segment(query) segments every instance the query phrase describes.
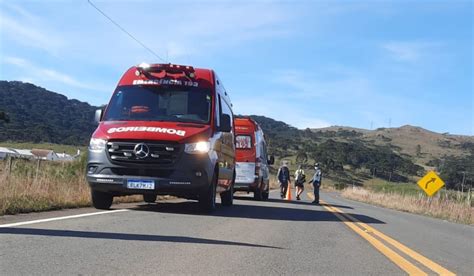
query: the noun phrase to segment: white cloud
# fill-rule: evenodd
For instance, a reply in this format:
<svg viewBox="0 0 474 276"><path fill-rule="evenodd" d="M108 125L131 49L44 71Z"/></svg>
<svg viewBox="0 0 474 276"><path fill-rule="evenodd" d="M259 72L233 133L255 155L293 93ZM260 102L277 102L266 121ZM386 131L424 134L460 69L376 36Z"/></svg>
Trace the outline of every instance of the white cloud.
<svg viewBox="0 0 474 276"><path fill-rule="evenodd" d="M66 42L54 31L36 16L29 13L25 10L16 6L10 5L9 6L13 13L12 15L7 15L3 10L0 14L1 17L0 22L0 35L10 39L24 46L40 49L55 55L57 54L58 50L65 46Z"/></svg>
<svg viewBox="0 0 474 276"><path fill-rule="evenodd" d="M418 61L422 57L426 55L431 49L437 45L436 43L425 42L413 41L412 42L408 41L393 41L382 44L382 48L389 53L391 57L397 60L407 62L413 62Z"/></svg>
<svg viewBox="0 0 474 276"><path fill-rule="evenodd" d="M274 116L299 128L311 127L312 128L325 127L336 124L341 125L354 124L354 120L359 120L358 127L369 128L371 122L376 126L386 126L389 119L393 118L392 123L403 122L409 122L416 109L412 99L393 93L378 82L378 76L338 66L324 66L324 68L311 72L299 69L275 72L267 78L271 81L279 84L279 92L273 91L275 95L271 100L265 99L251 99L256 101L264 102L264 105L250 105L245 101L238 103L249 107L248 114L253 114L257 110L263 109L262 113ZM283 109L284 105L289 107Z"/></svg>
<svg viewBox="0 0 474 276"><path fill-rule="evenodd" d="M21 58L13 57L4 57L3 60L4 62L9 64L12 65L19 67L27 67L30 63L25 60Z"/></svg>
<svg viewBox="0 0 474 276"><path fill-rule="evenodd" d="M285 102L278 98L258 97L252 97L252 99L239 98L233 100L234 110L235 114L250 115L259 115L268 117L285 122L286 123L299 129L329 127L332 124L318 117L316 113L310 113L313 111L303 109L291 104L285 104Z"/></svg>
<svg viewBox="0 0 474 276"><path fill-rule="evenodd" d="M316 128L322 128L331 126L332 124L324 120L317 118L313 117L301 116L297 117L299 118L291 118L289 119L293 122L292 125L300 129L304 129L309 128L313 129Z"/></svg>
<svg viewBox="0 0 474 276"><path fill-rule="evenodd" d="M104 11L137 38L153 50L164 59L168 59L173 62L212 56L220 52L228 52L237 46L247 43L275 37L285 36L289 34L290 22L292 18L280 3L266 2L247 2L236 5L232 2L213 2L211 6L200 3L186 2L186 9L181 5L171 4L171 6L150 7L149 9L130 9L129 5L112 5L108 3L101 3L97 6ZM90 38L98 47L92 50L105 53L100 55L104 58L115 56L114 52L120 51L122 56L124 51L134 53L140 52L145 53L147 52L91 8L87 10L98 31ZM73 47L79 48L85 41L79 40ZM100 47L107 44L106 48ZM72 38L75 42L78 38ZM112 43L113 47L109 47Z"/></svg>
<svg viewBox="0 0 474 276"><path fill-rule="evenodd" d="M107 88L97 85L89 84L85 82L80 81L64 73L59 72L55 70L38 66L24 59L16 57L3 57L3 63L14 66L22 70L24 74L27 73L30 75L22 77L24 81L25 79L32 83L38 83L41 81L45 81L58 82L68 86L79 88L88 89L99 91L107 91Z"/></svg>
<svg viewBox="0 0 474 276"><path fill-rule="evenodd" d="M271 1L245 2L238 5L232 2L213 2L210 6L186 1L186 6L170 3L157 6L146 4L147 8L135 9L136 5L130 2L99 2L95 4L102 10L138 39L164 59L171 62L192 63L224 52L228 53L237 47L248 43L275 37L287 36L290 32L292 17L285 8L284 4ZM27 5L18 6L2 3L2 9L0 13L0 35L24 47L43 50L56 57L76 62L85 62L89 64L104 65L122 68L134 63L159 61L90 6L85 1L73 7L61 11L60 5L45 3L42 15L31 13ZM4 44L11 54L15 54L15 44ZM78 27L77 19L87 17ZM66 7L72 7L72 2Z"/></svg>
<svg viewBox="0 0 474 276"><path fill-rule="evenodd" d="M334 76L328 76L322 72L318 77L318 73L308 73L307 71L299 70L290 70L275 72L271 78L272 81L283 85L289 89L293 98L304 99L313 99L330 98L334 101L345 102L366 97L373 91L372 85L370 80L364 76L353 73L348 74L348 72L344 69L342 74L332 73Z"/></svg>
<svg viewBox="0 0 474 276"><path fill-rule="evenodd" d="M25 19L32 22L36 22L40 21L39 16L33 14L28 11L22 7L14 4L11 2L6 2L0 1L0 4L4 5L5 8L11 10L15 13L19 15Z"/></svg>

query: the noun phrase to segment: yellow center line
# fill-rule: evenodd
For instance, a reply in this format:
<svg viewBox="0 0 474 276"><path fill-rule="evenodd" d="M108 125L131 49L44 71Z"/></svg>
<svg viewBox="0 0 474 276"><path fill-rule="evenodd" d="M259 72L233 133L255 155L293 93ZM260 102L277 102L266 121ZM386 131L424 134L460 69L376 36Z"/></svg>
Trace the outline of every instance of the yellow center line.
<svg viewBox="0 0 474 276"><path fill-rule="evenodd" d="M361 227L365 228L366 232L369 232L377 236L381 239L385 241L412 258L425 266L431 270L441 275L457 275L431 260L402 244L394 239L386 235L372 227L335 207L331 206L331 208L345 217L350 220L356 222ZM326 205L330 206L330 204L322 201Z"/></svg>
<svg viewBox="0 0 474 276"><path fill-rule="evenodd" d="M369 242L375 248L384 255L395 264L403 270L410 275L428 275L426 273L385 245L383 243L372 236L365 232L354 223L347 220L344 216L327 205L322 206L331 212L337 217L345 224L351 229L358 234L363 238Z"/></svg>
<svg viewBox="0 0 474 276"><path fill-rule="evenodd" d="M456 274L411 249L392 238L386 235L372 227L337 208L321 200L321 202L324 208L331 212L350 228L374 246L378 250L393 262L409 274L412 275L427 275L426 273L401 256L373 236L375 236L388 243L418 262L440 275L456 275ZM307 194L312 200L315 197L309 192Z"/></svg>

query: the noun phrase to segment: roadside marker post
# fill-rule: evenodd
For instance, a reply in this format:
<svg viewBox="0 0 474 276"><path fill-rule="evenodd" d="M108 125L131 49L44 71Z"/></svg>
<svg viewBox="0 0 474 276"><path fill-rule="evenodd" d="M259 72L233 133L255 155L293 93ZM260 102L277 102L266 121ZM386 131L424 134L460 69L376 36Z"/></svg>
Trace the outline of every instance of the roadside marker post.
<svg viewBox="0 0 474 276"><path fill-rule="evenodd" d="M420 179L417 183L422 190L429 196L431 197L432 196L440 189L445 185L444 181L433 171L429 171L424 177Z"/></svg>

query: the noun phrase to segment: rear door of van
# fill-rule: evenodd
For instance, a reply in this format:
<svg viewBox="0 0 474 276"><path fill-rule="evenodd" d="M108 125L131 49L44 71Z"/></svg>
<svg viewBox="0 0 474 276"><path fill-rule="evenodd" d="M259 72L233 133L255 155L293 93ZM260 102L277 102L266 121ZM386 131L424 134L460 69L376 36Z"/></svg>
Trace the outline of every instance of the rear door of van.
<svg viewBox="0 0 474 276"><path fill-rule="evenodd" d="M255 132L241 132L237 133L236 138L236 183L253 183L255 180L256 153L255 140Z"/></svg>

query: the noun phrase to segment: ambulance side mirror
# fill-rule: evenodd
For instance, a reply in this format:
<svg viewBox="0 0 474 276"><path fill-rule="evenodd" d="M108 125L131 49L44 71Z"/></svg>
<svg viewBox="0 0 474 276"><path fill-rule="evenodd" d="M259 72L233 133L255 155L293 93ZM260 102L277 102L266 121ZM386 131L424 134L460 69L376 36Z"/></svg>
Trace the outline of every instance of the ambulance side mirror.
<svg viewBox="0 0 474 276"><path fill-rule="evenodd" d="M102 119L103 111L102 109L97 109L95 112L94 122L98 124L99 124Z"/></svg>
<svg viewBox="0 0 474 276"><path fill-rule="evenodd" d="M275 161L275 159L273 155L269 157L271 158L270 159L268 159L268 163L267 161L268 165L273 165Z"/></svg>
<svg viewBox="0 0 474 276"><path fill-rule="evenodd" d="M231 117L227 114L222 114L222 115L220 118L220 125L219 130L223 132L231 132L232 130Z"/></svg>

